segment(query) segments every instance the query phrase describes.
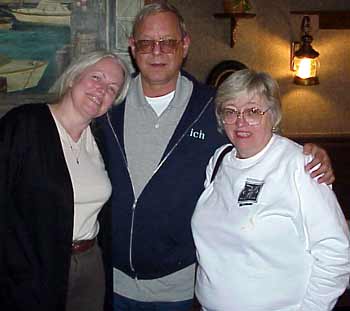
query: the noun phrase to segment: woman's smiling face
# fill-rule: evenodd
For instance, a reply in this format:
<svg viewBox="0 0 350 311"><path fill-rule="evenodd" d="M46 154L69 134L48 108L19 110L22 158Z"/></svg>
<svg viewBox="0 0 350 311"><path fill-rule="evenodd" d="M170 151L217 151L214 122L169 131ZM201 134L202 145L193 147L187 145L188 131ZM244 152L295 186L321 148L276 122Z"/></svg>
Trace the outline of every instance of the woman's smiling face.
<svg viewBox="0 0 350 311"><path fill-rule="evenodd" d="M256 94L252 95L244 94L234 100L230 100L224 103L223 110L231 110L241 112L246 111L252 108L256 108L265 114L260 114L258 118L260 118L260 123L252 125L248 123L244 115L240 114L233 124L224 124L224 129L227 136L231 142L237 149L237 157L242 158L248 158L260 152L267 144L272 136L272 130L273 126L272 119L272 115L268 107L261 97Z"/></svg>
<svg viewBox="0 0 350 311"><path fill-rule="evenodd" d="M110 57L106 57L99 61L95 64L85 69L73 83L72 82L70 93L72 104L75 110L79 112L82 116L88 120L93 119L102 115L110 108L124 82L124 72L120 64L114 59Z"/></svg>

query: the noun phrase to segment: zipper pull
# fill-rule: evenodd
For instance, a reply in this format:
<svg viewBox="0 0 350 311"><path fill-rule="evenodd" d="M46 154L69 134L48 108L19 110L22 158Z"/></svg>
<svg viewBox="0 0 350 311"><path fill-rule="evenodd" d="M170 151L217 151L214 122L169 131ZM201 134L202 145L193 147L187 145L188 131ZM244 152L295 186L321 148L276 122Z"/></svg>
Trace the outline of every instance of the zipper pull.
<svg viewBox="0 0 350 311"><path fill-rule="evenodd" d="M132 206L132 207L133 212L136 208L137 203L137 199L136 198Z"/></svg>

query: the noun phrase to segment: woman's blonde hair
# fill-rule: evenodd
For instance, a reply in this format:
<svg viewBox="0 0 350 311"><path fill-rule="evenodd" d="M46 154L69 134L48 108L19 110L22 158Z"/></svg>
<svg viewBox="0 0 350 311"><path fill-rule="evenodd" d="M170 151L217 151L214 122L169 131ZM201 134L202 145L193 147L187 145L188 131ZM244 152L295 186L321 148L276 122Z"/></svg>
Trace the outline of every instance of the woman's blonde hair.
<svg viewBox="0 0 350 311"><path fill-rule="evenodd" d="M81 56L70 64L50 89L49 92L55 94L56 98L54 99L57 100L61 98L65 95L72 84L81 74L84 70L100 61L101 60L107 58L112 58L120 65L123 70L124 74L124 82L118 93L118 94L113 104L116 105L120 103L124 100L128 90L130 82L130 73L128 68L125 62L116 54L112 52L108 52L103 50L99 50Z"/></svg>

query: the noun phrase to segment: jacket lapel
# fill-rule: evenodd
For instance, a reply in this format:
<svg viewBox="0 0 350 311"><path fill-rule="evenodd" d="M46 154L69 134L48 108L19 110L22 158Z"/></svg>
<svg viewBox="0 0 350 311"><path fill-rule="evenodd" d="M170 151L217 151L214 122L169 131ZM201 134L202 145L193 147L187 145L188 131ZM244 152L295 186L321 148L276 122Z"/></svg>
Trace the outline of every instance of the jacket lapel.
<svg viewBox="0 0 350 311"><path fill-rule="evenodd" d="M112 108L108 113L110 120L116 135L122 148L124 153L125 153L124 140L124 123L125 107L126 101L123 102L123 103L117 106Z"/></svg>
<svg viewBox="0 0 350 311"><path fill-rule="evenodd" d="M57 229L58 240L63 241L71 240L73 233L74 198L72 182L70 176L64 155L58 130L50 112L47 119L47 131L43 135L43 149L50 145L50 152L53 156L47 157L47 167L49 172L54 176L51 180L56 183L55 188L57 192L57 197L62 201L57 203L56 208L57 208L56 212L58 216ZM66 243L61 244L65 245Z"/></svg>

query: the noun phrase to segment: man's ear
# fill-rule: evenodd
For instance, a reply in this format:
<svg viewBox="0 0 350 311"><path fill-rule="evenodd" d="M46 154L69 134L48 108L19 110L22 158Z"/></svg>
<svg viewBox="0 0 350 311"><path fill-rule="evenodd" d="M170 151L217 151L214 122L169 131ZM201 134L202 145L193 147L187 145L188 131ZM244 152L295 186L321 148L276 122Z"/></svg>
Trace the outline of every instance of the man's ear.
<svg viewBox="0 0 350 311"><path fill-rule="evenodd" d="M191 39L189 35L187 33L182 40L183 50L184 50L183 57L183 59L184 57L185 59L188 54L189 48L191 41Z"/></svg>
<svg viewBox="0 0 350 311"><path fill-rule="evenodd" d="M131 51L133 57L135 58L136 49L135 44L135 39L133 37L129 37L128 42L129 47Z"/></svg>

